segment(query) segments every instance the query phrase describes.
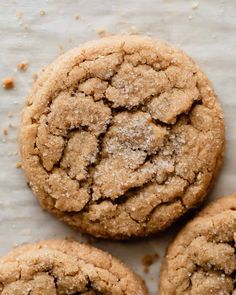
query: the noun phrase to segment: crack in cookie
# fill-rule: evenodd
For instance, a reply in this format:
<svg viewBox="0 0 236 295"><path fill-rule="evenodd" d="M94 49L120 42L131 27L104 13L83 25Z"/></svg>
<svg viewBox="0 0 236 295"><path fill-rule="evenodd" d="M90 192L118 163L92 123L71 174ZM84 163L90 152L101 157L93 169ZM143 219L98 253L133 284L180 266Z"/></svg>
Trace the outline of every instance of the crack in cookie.
<svg viewBox="0 0 236 295"><path fill-rule="evenodd" d="M31 245L27 245L19 247L11 252L0 260L0 294L4 295L21 294L40 295L38 294L51 295L69 294L104 295L108 294L121 295L147 295L148 292L144 283L139 276L135 274L127 267L109 254L90 246L71 241L55 240L50 241L46 241Z"/></svg>
<svg viewBox="0 0 236 295"><path fill-rule="evenodd" d="M185 226L180 232L169 247L165 258L162 267L160 282L160 295L167 295L171 294L180 295L198 295L207 294L218 295L220 294L231 295L235 294L236 290L235 286L236 282L235 277L236 265L235 244L236 222L236 195L222 198L216 201L206 208L196 217Z"/></svg>
<svg viewBox="0 0 236 295"><path fill-rule="evenodd" d="M23 166L30 184L43 207L79 230L100 237L122 239L134 236L144 236L163 230L188 210L198 204L204 198L218 171L223 158L224 144L224 123L221 109L209 81L192 60L181 51L163 43L142 37L133 36L109 38L89 43L62 56L46 69L34 86L23 112L20 131L20 146Z"/></svg>

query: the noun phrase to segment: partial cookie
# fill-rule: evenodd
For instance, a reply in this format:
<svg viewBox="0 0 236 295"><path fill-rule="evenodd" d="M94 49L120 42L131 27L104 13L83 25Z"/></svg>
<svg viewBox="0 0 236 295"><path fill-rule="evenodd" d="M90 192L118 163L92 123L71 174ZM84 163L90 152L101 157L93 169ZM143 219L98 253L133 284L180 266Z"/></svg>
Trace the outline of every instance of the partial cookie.
<svg viewBox="0 0 236 295"><path fill-rule="evenodd" d="M76 294L97 295L105 294L120 295L147 295L148 293L144 282L125 265L109 254L90 246L71 241L59 240L52 240L50 241L44 241L37 244L22 246L14 250L0 260L0 294L5 295L20 295L24 294L37 295Z"/></svg>
<svg viewBox="0 0 236 295"><path fill-rule="evenodd" d="M160 295L232 295L236 294L236 279L235 275L236 267L236 256L235 252L236 232L236 195L232 195L218 200L213 203L202 211L199 215L187 224L180 232L170 246L168 250L162 266L160 281Z"/></svg>
<svg viewBox="0 0 236 295"><path fill-rule="evenodd" d="M137 236L146 236L165 229L188 210L203 200L217 173L222 160L224 148L224 125L222 112L214 92L207 78L190 58L181 51L161 42L138 36L119 36L88 43L61 56L45 70L34 86L23 111L20 130L20 147L23 167L30 185L43 207L79 230L98 237L121 239Z"/></svg>

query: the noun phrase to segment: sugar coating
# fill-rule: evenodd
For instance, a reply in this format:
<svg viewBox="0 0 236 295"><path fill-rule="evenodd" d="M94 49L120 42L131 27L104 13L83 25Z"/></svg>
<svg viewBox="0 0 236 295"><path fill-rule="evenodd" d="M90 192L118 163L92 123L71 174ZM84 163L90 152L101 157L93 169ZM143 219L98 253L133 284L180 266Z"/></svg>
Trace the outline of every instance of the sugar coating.
<svg viewBox="0 0 236 295"><path fill-rule="evenodd" d="M88 43L61 56L44 71L38 79L33 88L23 112L20 131L20 144L22 163L30 185L43 207L79 230L100 237L123 239L133 236L145 236L163 230L188 210L203 200L217 173L222 160L224 147L224 125L222 111L209 81L192 60L181 51L162 42L139 36L118 36Z"/></svg>
<svg viewBox="0 0 236 295"><path fill-rule="evenodd" d="M67 240L52 240L50 241L44 241L36 244L23 246L18 247L0 260L0 294L5 295L19 294L46 295L78 294L91 295L107 294L122 295L147 295L148 293L144 282L125 265L109 254L90 246Z"/></svg>
<svg viewBox="0 0 236 295"><path fill-rule="evenodd" d="M167 295L171 294L182 295L198 295L202 294L223 295L231 295L236 293L235 284L236 257L235 253L236 213L236 195L222 198L204 209L201 213L190 222L184 228L170 245L163 263L162 268L160 282L160 295Z"/></svg>

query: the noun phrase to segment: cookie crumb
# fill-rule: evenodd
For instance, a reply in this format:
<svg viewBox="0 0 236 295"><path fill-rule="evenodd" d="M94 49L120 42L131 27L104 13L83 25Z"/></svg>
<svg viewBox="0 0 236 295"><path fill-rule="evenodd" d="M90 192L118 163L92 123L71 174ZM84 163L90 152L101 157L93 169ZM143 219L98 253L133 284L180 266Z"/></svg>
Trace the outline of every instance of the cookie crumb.
<svg viewBox="0 0 236 295"><path fill-rule="evenodd" d="M13 113L11 112L12 111L8 112L8 118L12 118L13 117Z"/></svg>
<svg viewBox="0 0 236 295"><path fill-rule="evenodd" d="M47 13L43 10L41 10L39 14L41 15L39 16L45 16L46 14Z"/></svg>
<svg viewBox="0 0 236 295"><path fill-rule="evenodd" d="M111 34L106 31L104 27L100 27L96 29L96 31L100 38L104 38L110 36Z"/></svg>
<svg viewBox="0 0 236 295"><path fill-rule="evenodd" d="M133 26L130 27L129 32L130 35L139 35L140 33L137 28L137 27L133 25Z"/></svg>
<svg viewBox="0 0 236 295"><path fill-rule="evenodd" d="M12 77L8 76L10 77L5 77L3 80L2 84L4 88L8 90L14 88L15 84L14 86L14 81L13 77Z"/></svg>
<svg viewBox="0 0 236 295"><path fill-rule="evenodd" d="M199 2L196 2L192 4L192 9L194 9L194 10L198 8L199 6Z"/></svg>
<svg viewBox="0 0 236 295"><path fill-rule="evenodd" d="M8 133L8 128L3 128L3 132L4 136L7 136L9 132Z"/></svg>
<svg viewBox="0 0 236 295"><path fill-rule="evenodd" d="M30 27L28 24L24 24L23 27L24 30L27 31L31 28Z"/></svg>
<svg viewBox="0 0 236 295"><path fill-rule="evenodd" d="M60 54L64 54L65 52L64 46L63 45L59 45L59 48Z"/></svg>
<svg viewBox="0 0 236 295"><path fill-rule="evenodd" d="M159 254L155 253L153 254L149 254L145 255L142 259L143 268L145 273L148 273L149 272L149 268L154 262L158 260L159 256Z"/></svg>
<svg viewBox="0 0 236 295"><path fill-rule="evenodd" d="M78 13L75 17L75 20L80 20L80 15Z"/></svg>
<svg viewBox="0 0 236 295"><path fill-rule="evenodd" d="M16 127L11 121L9 124L9 128L15 129L14 128Z"/></svg>
<svg viewBox="0 0 236 295"><path fill-rule="evenodd" d="M21 162L16 162L15 167L18 169L22 167L22 166Z"/></svg>
<svg viewBox="0 0 236 295"><path fill-rule="evenodd" d="M16 17L18 20L22 19L23 15L23 12L19 11L16 12Z"/></svg>
<svg viewBox="0 0 236 295"><path fill-rule="evenodd" d="M29 65L28 61L22 61L21 63L17 64L17 69L20 71L26 71L27 70Z"/></svg>
<svg viewBox="0 0 236 295"><path fill-rule="evenodd" d="M38 74L37 73L33 73L32 76L34 82L37 80L38 76Z"/></svg>

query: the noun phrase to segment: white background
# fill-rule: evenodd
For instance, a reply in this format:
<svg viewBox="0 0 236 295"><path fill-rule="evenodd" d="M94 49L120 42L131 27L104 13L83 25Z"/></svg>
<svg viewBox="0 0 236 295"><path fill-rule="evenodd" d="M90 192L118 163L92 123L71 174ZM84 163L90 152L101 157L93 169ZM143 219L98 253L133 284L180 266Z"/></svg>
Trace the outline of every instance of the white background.
<svg viewBox="0 0 236 295"><path fill-rule="evenodd" d="M60 52L59 46L63 46L66 50L76 46L85 41L98 38L97 29L104 27L108 32L117 33L128 33L136 31L140 33L163 39L181 47L198 62L211 79L218 94L224 110L226 125L227 146L225 163L217 182L208 200L232 193L236 191L235 165L236 161L236 49L236 0L201 0L197 9L191 7L197 2L188 0L76 0L14 0L0 0L0 80L9 75L15 78L15 90L6 91L0 86L0 255L7 253L15 244L26 243L48 238L69 236L81 240L86 240L76 232L41 210L27 185L22 170L15 168L15 164L18 159L16 153L18 149L17 140L17 129L10 129L7 137L3 135L2 130L12 121L17 127L21 108L32 84L32 74L53 60ZM173 235L177 231L177 227L173 227L168 232L150 240L120 243L114 242L94 242L96 246L110 252L124 261L145 278L152 294L156 294L158 276L161 258L150 269L148 275L144 274L141 260L144 255L156 252L162 256L169 241ZM24 73L15 71L16 64L26 59L30 64L29 69ZM14 112L13 118L8 118L7 112ZM46 16L40 16L41 9L46 12ZM75 15L80 15L80 20L75 20ZM23 14L22 18L17 17L21 11Z"/></svg>

